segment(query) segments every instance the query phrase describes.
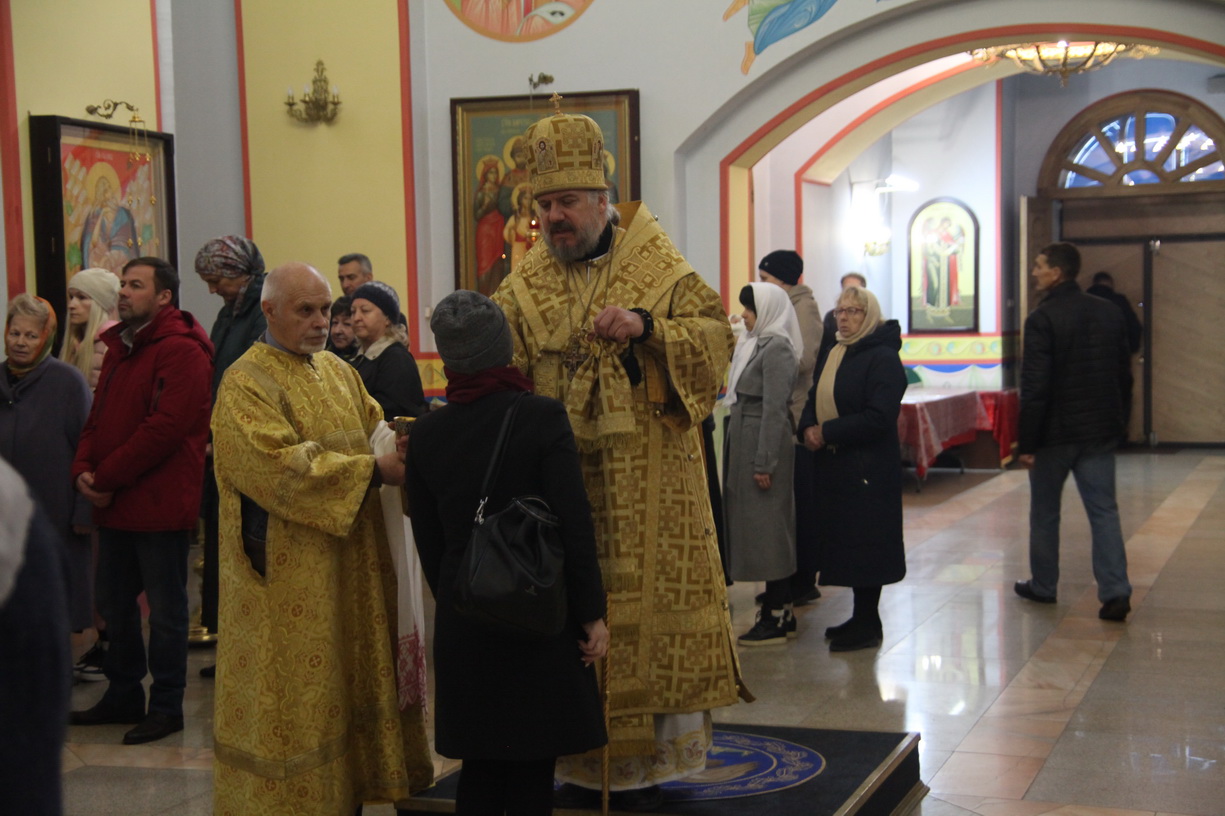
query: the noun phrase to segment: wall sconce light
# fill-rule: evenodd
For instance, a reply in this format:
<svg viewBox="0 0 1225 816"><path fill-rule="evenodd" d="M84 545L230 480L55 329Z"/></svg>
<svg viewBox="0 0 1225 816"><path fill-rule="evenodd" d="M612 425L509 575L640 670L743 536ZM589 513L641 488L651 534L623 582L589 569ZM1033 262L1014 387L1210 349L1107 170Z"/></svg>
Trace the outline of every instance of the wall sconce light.
<svg viewBox="0 0 1225 816"><path fill-rule="evenodd" d="M295 100L292 88L287 88L287 98L285 102L289 115L301 122L315 124L322 122L330 123L336 118L341 101L339 97L338 89L335 85L329 86L324 63L320 58L315 65L315 75L310 85L304 87L301 100Z"/></svg>
<svg viewBox="0 0 1225 816"><path fill-rule="evenodd" d="M914 192L918 190L920 186L918 182L896 174L891 174L886 178L878 181L875 190L876 194L882 194L896 192Z"/></svg>
<svg viewBox="0 0 1225 816"><path fill-rule="evenodd" d="M87 114L110 120L118 110L123 108L132 113L129 121L129 146L128 167L133 166L142 162L151 162L151 152L149 147L147 122L139 115L139 109L131 103L106 99L101 105L87 105L85 109Z"/></svg>

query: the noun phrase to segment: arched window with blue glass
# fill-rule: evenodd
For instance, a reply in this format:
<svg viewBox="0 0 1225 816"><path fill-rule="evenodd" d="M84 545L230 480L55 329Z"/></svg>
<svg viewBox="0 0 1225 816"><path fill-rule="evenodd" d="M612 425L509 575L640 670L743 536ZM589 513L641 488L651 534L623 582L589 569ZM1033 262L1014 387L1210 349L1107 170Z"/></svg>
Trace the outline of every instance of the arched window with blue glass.
<svg viewBox="0 0 1225 816"><path fill-rule="evenodd" d="M1225 189L1225 166L1221 146L1225 138L1225 122L1217 113L1191 97L1160 91L1143 91L1107 98L1084 110L1064 127L1052 144L1039 177L1039 187L1047 197L1066 198L1186 192Z"/></svg>

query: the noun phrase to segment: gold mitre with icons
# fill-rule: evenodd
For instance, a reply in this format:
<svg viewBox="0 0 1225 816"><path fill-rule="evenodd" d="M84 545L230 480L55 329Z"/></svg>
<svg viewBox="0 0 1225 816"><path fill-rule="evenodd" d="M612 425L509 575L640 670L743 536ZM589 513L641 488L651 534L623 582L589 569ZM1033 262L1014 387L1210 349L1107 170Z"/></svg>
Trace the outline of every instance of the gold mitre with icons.
<svg viewBox="0 0 1225 816"><path fill-rule="evenodd" d="M560 112L559 95L553 97L556 113L540 120L526 130L525 137L529 152L528 165L532 190L535 196L568 189L606 190L608 185L605 173L604 138L599 125L590 117L580 114L564 114Z"/></svg>

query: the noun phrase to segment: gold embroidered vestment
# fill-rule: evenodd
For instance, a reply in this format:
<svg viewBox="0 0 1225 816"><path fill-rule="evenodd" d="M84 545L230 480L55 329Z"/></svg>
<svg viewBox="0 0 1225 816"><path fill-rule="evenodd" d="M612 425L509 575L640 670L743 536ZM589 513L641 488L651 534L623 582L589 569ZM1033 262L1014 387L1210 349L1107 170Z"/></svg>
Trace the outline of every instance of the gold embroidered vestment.
<svg viewBox="0 0 1225 816"><path fill-rule="evenodd" d="M383 412L365 390L355 369L329 353L314 354L310 360L257 343L225 373L213 415L215 466L220 494L220 620L225 636L219 641L215 725L214 812L222 816L352 813L358 802L399 800L431 783L432 770L421 705L398 709L395 659L396 585L378 492L370 487L374 458L368 441ZM253 569L242 545L240 492L268 511L265 578Z"/></svg>
<svg viewBox="0 0 1225 816"><path fill-rule="evenodd" d="M535 381L536 393L559 399L566 405L581 456L585 482L591 500L605 589L610 592L612 750L622 756L652 752L656 741L652 715L699 712L737 701L738 672L706 479L700 425L713 407L730 359L733 339L720 299L683 258L644 206L636 202L618 205L623 217L608 256L591 262L588 279L583 264L562 265L538 242L493 297L507 314L515 342L514 364ZM648 309L654 318L653 338L633 349L643 379L634 387L620 359L626 348L607 341L585 341L585 356L571 380L566 365L576 327L585 332L605 305Z"/></svg>

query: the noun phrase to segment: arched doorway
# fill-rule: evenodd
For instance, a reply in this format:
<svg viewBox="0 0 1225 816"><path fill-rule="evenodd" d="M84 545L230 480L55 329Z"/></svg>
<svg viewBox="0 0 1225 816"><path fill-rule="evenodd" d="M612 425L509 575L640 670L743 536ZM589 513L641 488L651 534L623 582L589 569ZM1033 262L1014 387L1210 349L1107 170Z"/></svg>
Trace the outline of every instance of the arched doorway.
<svg viewBox="0 0 1225 816"><path fill-rule="evenodd" d="M1221 146L1225 141L1225 120L1199 101L1177 93L1144 90L1100 100L1069 121L1051 143L1038 178L1039 196L1056 203L1054 225L1058 237L1079 244L1083 259L1081 286L1088 286L1094 272L1107 272L1143 317L1146 330L1142 349L1134 364L1136 383L1129 437L1154 443L1217 444L1225 441L1225 361L1218 352L1221 314L1225 314L1225 168Z"/></svg>

